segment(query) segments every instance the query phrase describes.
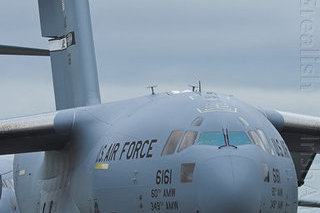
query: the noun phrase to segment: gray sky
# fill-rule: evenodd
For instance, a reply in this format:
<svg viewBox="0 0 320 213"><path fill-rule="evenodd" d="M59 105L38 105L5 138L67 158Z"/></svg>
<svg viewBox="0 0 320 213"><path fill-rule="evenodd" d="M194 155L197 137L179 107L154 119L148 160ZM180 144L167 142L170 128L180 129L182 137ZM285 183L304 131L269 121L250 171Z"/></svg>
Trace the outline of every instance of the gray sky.
<svg viewBox="0 0 320 213"><path fill-rule="evenodd" d="M149 94L146 85L159 84L157 91L162 92L173 90L186 90L187 86L201 80L205 90L232 94L254 105L320 116L320 90L316 89L312 92L300 92L300 85L300 9L299 0L232 0L90 0L101 92L103 102L125 99ZM44 112L55 110L49 58L0 56L0 98L1 102L0 118L4 118ZM23 1L19 0L0 0L0 44L17 45L47 48L48 42L40 36L40 27L36 0ZM320 41L320 9L318 6L313 35L315 40Z"/></svg>
<svg viewBox="0 0 320 213"><path fill-rule="evenodd" d="M187 89L187 85L202 79L203 89L232 94L245 101L260 106L320 116L320 91L300 92L300 66L299 62L300 34L300 1L284 0L280 1L244 0L134 0L90 0L94 35L102 98L104 102L119 100L149 94L146 85L158 84L157 92ZM1 105L0 118L45 112L54 110L54 100L50 67L50 59L41 57L0 56L0 95ZM47 48L49 42L40 36L40 25L38 15L37 1L1 0L0 27L1 31L0 44L31 46ZM315 28L314 36L320 36L320 31Z"/></svg>

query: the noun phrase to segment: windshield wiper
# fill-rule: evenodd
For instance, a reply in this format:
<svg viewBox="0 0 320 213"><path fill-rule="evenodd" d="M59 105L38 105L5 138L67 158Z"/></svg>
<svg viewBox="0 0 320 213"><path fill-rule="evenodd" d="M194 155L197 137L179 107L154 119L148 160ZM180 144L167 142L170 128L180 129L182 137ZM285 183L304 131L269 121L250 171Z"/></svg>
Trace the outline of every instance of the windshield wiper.
<svg viewBox="0 0 320 213"><path fill-rule="evenodd" d="M224 137L225 145L223 145L219 147L218 148L220 149L224 147L232 147L236 149L237 149L237 146L231 145L229 139L228 129L226 128L227 129L222 128L222 130Z"/></svg>

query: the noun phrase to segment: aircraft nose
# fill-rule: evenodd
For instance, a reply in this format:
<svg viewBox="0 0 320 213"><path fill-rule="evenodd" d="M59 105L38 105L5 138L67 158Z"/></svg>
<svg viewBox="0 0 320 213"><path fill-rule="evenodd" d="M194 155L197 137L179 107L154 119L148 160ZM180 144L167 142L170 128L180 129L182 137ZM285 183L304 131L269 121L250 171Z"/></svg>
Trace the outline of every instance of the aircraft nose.
<svg viewBox="0 0 320 213"><path fill-rule="evenodd" d="M224 157L219 157L211 159L199 166L198 175L198 200L199 208L201 213L217 212L222 213L259 213L261 199L262 187L263 182L260 169L256 162L244 157L237 157L228 156Z"/></svg>

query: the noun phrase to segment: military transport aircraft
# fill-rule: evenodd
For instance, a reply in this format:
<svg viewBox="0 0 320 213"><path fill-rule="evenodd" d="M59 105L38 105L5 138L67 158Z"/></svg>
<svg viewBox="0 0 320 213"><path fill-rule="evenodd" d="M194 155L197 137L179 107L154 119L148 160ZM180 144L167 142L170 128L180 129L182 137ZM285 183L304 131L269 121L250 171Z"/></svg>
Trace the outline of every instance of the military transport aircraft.
<svg viewBox="0 0 320 213"><path fill-rule="evenodd" d="M320 118L253 107L231 96L202 91L198 88L188 92L152 94L148 96L113 103L101 104L99 90L88 0L38 0L39 6L42 36L49 38L49 50L44 50L6 46L1 46L0 54L37 55L49 55L51 60L56 106L57 111L50 113L4 120L0 121L0 154L15 154L13 166L2 167L2 193L0 203L1 213L17 212L24 213L107 213L161 212L202 213L296 213L298 206L320 207L319 203L308 200L298 200L297 189L304 184L304 180L315 155L320 152Z"/></svg>

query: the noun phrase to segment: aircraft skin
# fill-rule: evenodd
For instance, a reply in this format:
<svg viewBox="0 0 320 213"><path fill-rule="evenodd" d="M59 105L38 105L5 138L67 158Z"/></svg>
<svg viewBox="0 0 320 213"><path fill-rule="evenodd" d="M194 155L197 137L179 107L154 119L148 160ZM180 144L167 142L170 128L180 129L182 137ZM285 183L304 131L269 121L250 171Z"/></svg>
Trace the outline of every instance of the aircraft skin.
<svg viewBox="0 0 320 213"><path fill-rule="evenodd" d="M16 200L15 195L13 179L12 171L13 163L13 157L12 155L10 156L0 156L0 173L2 174L0 184L1 182L0 199L0 212L3 213L19 213L19 211Z"/></svg>
<svg viewBox="0 0 320 213"><path fill-rule="evenodd" d="M276 147L271 141L283 141L282 137L266 117L257 109L238 100L231 96L209 93L187 92L178 94L169 93L157 94L130 100L88 107L84 107L68 110L75 115L73 130L77 133L69 144L60 152L55 151L15 155L13 172L14 176L16 196L21 213L58 213L147 212L156 212L207 213L211 212L226 213L276 213L297 213L297 180L294 163L284 142ZM204 132L221 131L228 128L230 136L233 131L243 132L247 135L249 130L263 130L272 148L269 153L254 143L250 136L250 144L233 146L231 143L220 147L212 145L199 144L199 135ZM162 155L169 136L173 130L191 131L198 132L194 143L179 152L180 144L176 146L175 152L167 155Z"/></svg>
<svg viewBox="0 0 320 213"><path fill-rule="evenodd" d="M5 180L8 181L10 181L10 186L3 186L2 191L2 197L0 200L0 207L1 213L19 213L19 211L16 200L15 195L14 189L12 188L10 188L14 186L12 176Z"/></svg>
<svg viewBox="0 0 320 213"><path fill-rule="evenodd" d="M315 155L320 153L319 139L320 133L320 118L273 110L258 109L227 95L219 95L212 92L201 92L201 84L191 92L155 94L152 86L152 95L125 101L103 104L101 102L88 0L38 0L41 31L42 36L49 40L49 50L0 45L0 53L8 54L50 56L56 108L55 112L4 120L0 120L0 155L15 154L12 173L10 168L0 168L3 179L2 196L0 200L0 213L18 212L23 213L161 213L297 213L297 205L306 207L320 207L320 202L306 199L298 201L298 186L302 186ZM14 190L11 186L13 176Z"/></svg>

